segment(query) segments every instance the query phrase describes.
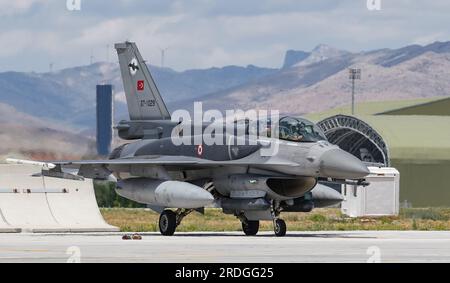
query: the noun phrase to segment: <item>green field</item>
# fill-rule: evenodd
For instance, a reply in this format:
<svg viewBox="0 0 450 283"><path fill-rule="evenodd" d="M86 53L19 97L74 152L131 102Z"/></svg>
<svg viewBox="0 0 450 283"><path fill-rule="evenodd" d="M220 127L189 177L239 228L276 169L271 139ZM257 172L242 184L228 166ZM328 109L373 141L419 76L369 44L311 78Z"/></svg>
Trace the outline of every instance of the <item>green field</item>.
<svg viewBox="0 0 450 283"><path fill-rule="evenodd" d="M402 209L400 215L396 217L364 218L349 218L341 214L339 209L317 209L310 213L286 213L282 214L282 218L287 222L288 230L295 231L318 231L335 230L339 231L362 230L450 230L450 208L413 208L409 209ZM111 209L101 209L101 213L109 224L119 227L122 232L154 232L158 231L157 221L158 223L159 214L147 209L135 209L113 208ZM220 209L207 209L204 216L196 212L184 219L177 231L183 232L204 231L241 231L240 222L233 216L223 214ZM272 223L269 221L262 221L260 231L272 231Z"/></svg>
<svg viewBox="0 0 450 283"><path fill-rule="evenodd" d="M442 97L433 97L431 98L413 99L403 100L381 101L366 102L360 103L356 103L355 108L355 115L375 115L375 114L393 110L412 106L420 104L427 103L443 99ZM351 115L351 105L347 105L342 107L338 107L333 109L318 113L314 113L306 115L306 117L317 122L323 119L339 114L347 115Z"/></svg>

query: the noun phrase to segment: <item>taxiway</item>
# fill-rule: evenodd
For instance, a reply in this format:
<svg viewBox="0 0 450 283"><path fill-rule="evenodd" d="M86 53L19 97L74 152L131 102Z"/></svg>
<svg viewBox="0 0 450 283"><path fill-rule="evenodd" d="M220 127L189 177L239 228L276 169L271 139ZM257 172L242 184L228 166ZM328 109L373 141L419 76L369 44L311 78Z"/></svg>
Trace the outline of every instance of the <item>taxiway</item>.
<svg viewBox="0 0 450 283"><path fill-rule="evenodd" d="M69 261L94 262L239 262L376 262L450 262L450 232L386 231L318 232L291 232L285 238L275 238L272 233L263 233L254 237L245 237L239 232L207 233L178 233L173 237L164 237L156 233L144 233L142 240L122 240L122 233L58 234L0 234L0 262L65 262Z"/></svg>

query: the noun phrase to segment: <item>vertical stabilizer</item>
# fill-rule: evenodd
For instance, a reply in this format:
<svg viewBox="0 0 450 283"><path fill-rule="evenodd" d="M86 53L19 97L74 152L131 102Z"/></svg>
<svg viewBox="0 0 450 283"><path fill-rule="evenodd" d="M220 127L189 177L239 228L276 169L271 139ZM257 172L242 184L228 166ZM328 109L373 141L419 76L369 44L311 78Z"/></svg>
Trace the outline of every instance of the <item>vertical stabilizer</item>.
<svg viewBox="0 0 450 283"><path fill-rule="evenodd" d="M120 67L130 118L130 120L170 120L170 114L163 100L146 64L141 55L135 43L129 42L115 44L115 48L118 54Z"/></svg>

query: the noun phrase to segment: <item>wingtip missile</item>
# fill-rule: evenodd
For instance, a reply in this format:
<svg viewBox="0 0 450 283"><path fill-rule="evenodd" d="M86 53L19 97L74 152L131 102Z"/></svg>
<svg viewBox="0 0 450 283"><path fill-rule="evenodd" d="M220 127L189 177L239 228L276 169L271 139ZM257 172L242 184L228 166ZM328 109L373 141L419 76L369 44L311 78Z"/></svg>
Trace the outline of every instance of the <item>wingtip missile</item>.
<svg viewBox="0 0 450 283"><path fill-rule="evenodd" d="M11 164L30 165L40 167L45 170L50 170L56 168L56 165L52 163L42 162L29 160L25 160L10 158L5 159L6 163Z"/></svg>

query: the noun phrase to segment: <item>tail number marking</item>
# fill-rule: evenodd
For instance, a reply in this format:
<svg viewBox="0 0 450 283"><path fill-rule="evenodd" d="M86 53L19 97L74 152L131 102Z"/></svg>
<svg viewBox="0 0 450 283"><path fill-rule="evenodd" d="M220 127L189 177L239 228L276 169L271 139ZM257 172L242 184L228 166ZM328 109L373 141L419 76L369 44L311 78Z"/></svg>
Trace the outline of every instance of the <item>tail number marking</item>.
<svg viewBox="0 0 450 283"><path fill-rule="evenodd" d="M156 105L156 101L154 100L140 100L140 106L143 107L154 107Z"/></svg>

